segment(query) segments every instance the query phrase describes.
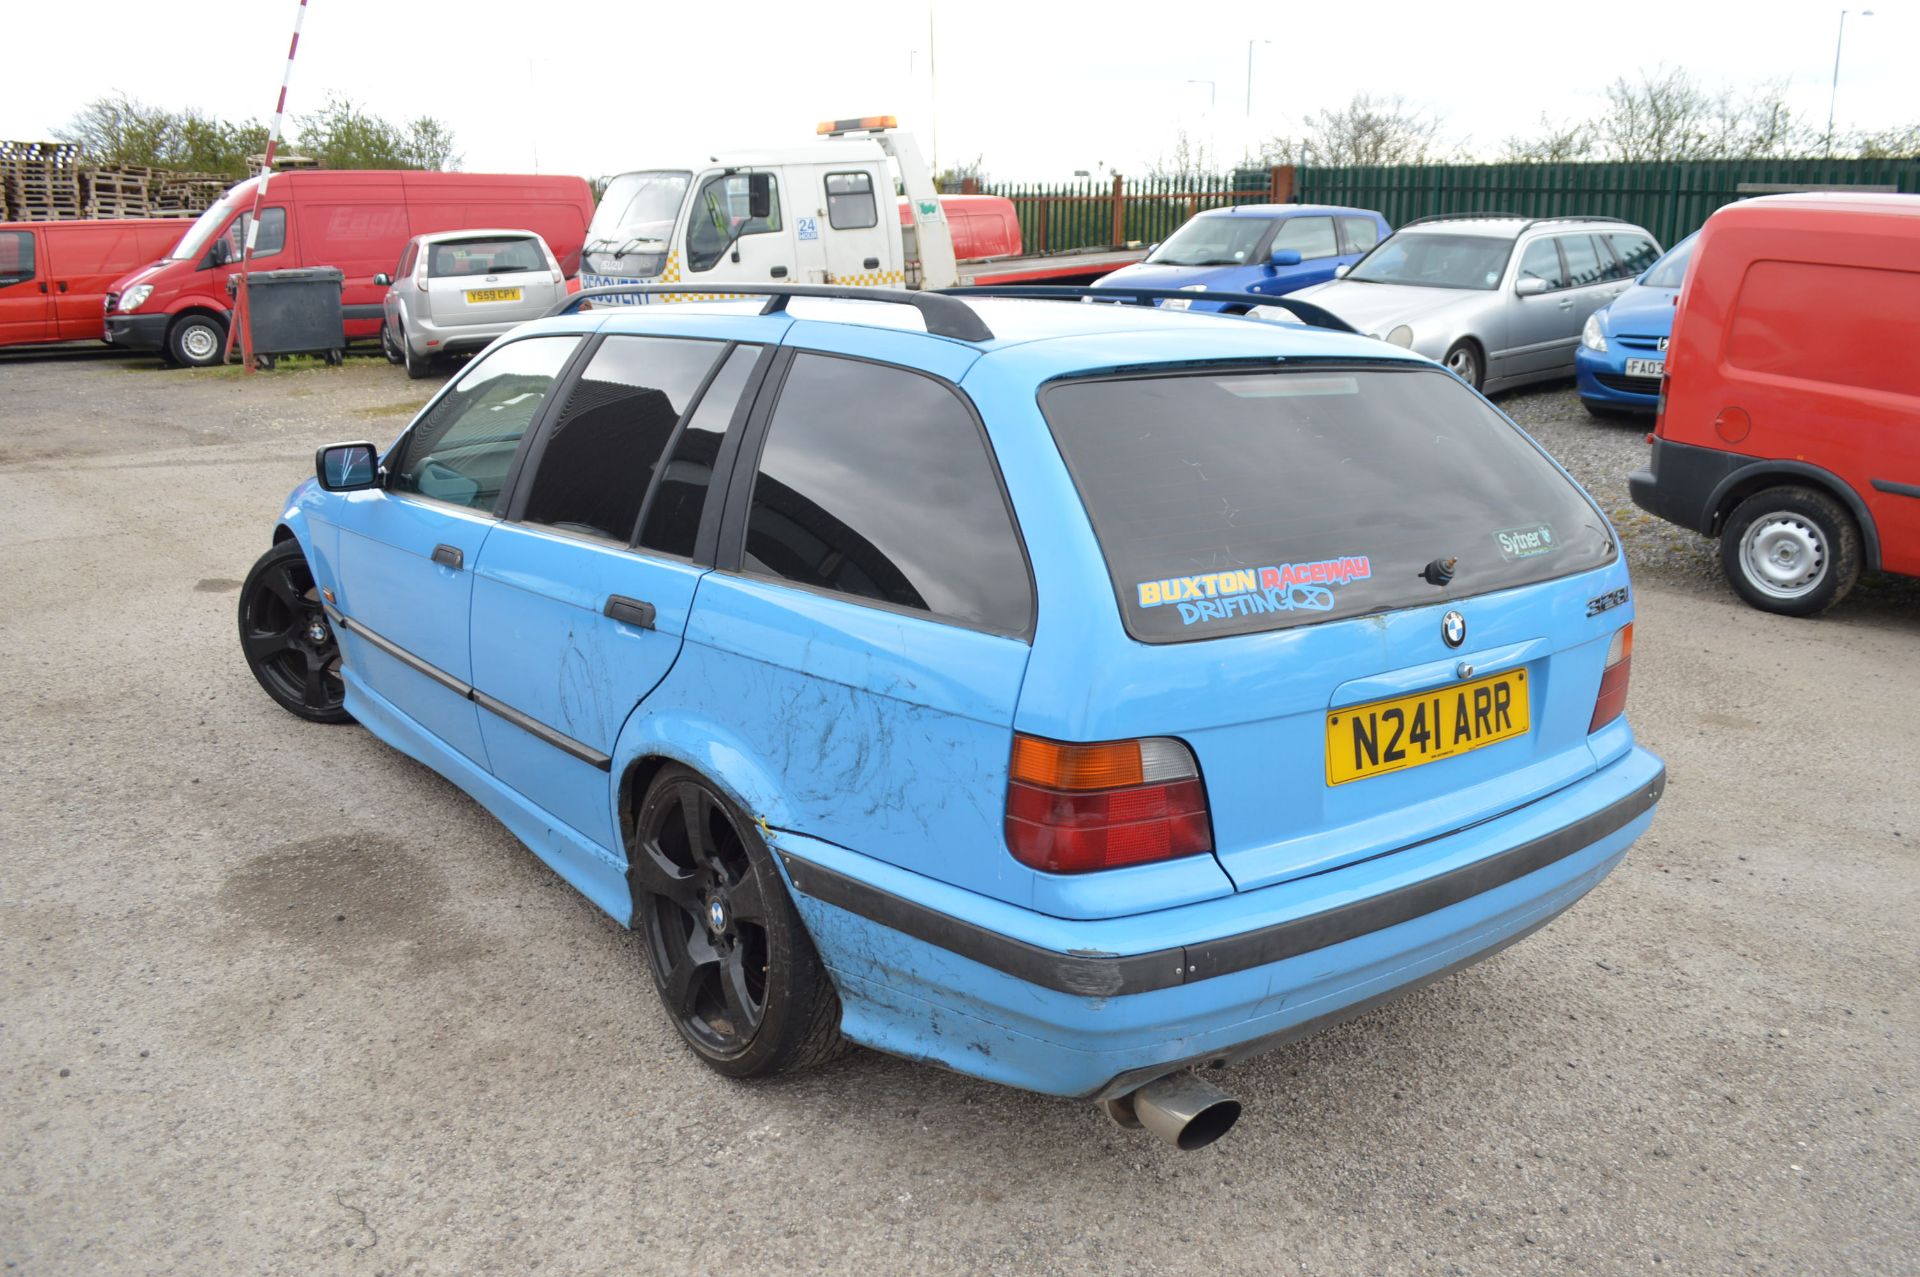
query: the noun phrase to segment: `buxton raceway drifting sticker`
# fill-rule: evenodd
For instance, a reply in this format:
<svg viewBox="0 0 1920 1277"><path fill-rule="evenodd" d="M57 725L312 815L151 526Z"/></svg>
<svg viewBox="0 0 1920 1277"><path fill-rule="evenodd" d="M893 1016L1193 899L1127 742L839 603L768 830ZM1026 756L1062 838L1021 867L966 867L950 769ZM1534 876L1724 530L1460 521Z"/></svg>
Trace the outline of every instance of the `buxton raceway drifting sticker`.
<svg viewBox="0 0 1920 1277"><path fill-rule="evenodd" d="M1336 603L1331 587L1371 577L1370 559L1366 556L1346 556L1334 559L1255 568L1245 568L1137 583L1139 607L1176 606L1185 625L1253 614L1298 610L1331 611Z"/></svg>

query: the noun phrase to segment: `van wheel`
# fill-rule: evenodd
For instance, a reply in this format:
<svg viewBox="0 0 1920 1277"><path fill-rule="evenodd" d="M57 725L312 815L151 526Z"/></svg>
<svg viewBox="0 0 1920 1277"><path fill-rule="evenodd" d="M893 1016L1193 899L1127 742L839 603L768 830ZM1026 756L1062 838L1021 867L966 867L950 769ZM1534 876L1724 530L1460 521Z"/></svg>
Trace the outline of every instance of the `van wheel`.
<svg viewBox="0 0 1920 1277"><path fill-rule="evenodd" d="M242 654L258 683L279 706L298 717L317 723L343 723L353 721L344 707L345 692L338 643L298 541L288 538L265 553L250 571L239 595L238 624Z"/></svg>
<svg viewBox="0 0 1920 1277"><path fill-rule="evenodd" d="M1483 387L1485 368L1479 347L1472 340L1462 339L1449 348L1443 360L1444 364L1477 391Z"/></svg>
<svg viewBox="0 0 1920 1277"><path fill-rule="evenodd" d="M168 332L167 347L170 358L177 364L190 367L209 367L221 363L224 356L227 328L223 321L211 315L189 314L174 322Z"/></svg>
<svg viewBox="0 0 1920 1277"><path fill-rule="evenodd" d="M695 772L673 764L663 769L649 788L636 816L629 872L636 919L657 992L674 1027L706 1065L727 1077L759 1077L821 1063L843 1051L838 996L786 891L784 882L754 824Z"/></svg>
<svg viewBox="0 0 1920 1277"><path fill-rule="evenodd" d="M1723 567L1736 592L1752 606L1781 615L1811 617L1827 610L1846 596L1856 582L1861 568L1860 534L1849 512L1827 494L1807 487L1783 486L1765 490L1743 500L1733 511L1722 530L1720 552Z"/></svg>

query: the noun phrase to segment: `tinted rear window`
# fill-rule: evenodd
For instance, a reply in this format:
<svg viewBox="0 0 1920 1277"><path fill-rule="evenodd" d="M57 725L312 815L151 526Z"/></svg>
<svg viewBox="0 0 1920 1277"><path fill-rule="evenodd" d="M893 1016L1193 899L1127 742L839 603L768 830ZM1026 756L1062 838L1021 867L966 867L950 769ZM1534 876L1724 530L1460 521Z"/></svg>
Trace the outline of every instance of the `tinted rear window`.
<svg viewBox="0 0 1920 1277"><path fill-rule="evenodd" d="M1100 540L1130 634L1147 642L1183 641L1260 631L1439 602L1558 577L1607 563L1616 552L1604 519L1519 430L1459 383L1438 370L1342 367L1280 371L1220 372L1062 382L1043 391L1041 404ZM1430 562L1456 559L1450 583L1436 587L1420 575Z"/></svg>
<svg viewBox="0 0 1920 1277"><path fill-rule="evenodd" d="M549 268L537 241L522 237L496 237L436 243L429 248L429 276L436 278L541 271Z"/></svg>

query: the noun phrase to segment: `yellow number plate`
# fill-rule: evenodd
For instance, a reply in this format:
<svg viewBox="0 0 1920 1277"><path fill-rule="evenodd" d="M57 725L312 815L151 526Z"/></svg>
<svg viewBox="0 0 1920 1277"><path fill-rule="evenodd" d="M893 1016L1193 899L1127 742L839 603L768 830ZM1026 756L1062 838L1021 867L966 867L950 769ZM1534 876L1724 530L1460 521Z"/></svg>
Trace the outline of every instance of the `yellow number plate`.
<svg viewBox="0 0 1920 1277"><path fill-rule="evenodd" d="M1383 700L1328 712L1326 723L1326 766L1328 785L1338 785L1466 753L1499 741L1525 735L1531 727L1525 670L1516 670L1416 695Z"/></svg>
<svg viewBox="0 0 1920 1277"><path fill-rule="evenodd" d="M466 297L470 303L501 302L519 301L522 297L522 290L517 288L467 290Z"/></svg>

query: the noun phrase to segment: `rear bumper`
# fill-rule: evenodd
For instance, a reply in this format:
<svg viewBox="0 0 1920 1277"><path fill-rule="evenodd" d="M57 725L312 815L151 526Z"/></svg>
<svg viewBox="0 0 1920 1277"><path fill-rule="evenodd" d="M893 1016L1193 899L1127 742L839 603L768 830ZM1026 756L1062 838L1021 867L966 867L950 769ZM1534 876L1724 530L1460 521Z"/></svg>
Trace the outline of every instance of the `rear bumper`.
<svg viewBox="0 0 1920 1277"><path fill-rule="evenodd" d="M1686 445L1655 437L1649 467L1628 475L1629 494L1634 503L1652 514L1705 535L1715 534L1715 494L1732 474L1755 461L1748 455Z"/></svg>
<svg viewBox="0 0 1920 1277"><path fill-rule="evenodd" d="M430 321L413 318L404 323L406 338L416 356L479 351L501 336L530 321L523 319L501 322L478 324L438 325Z"/></svg>
<svg viewBox="0 0 1920 1277"><path fill-rule="evenodd" d="M125 315L115 314L106 317L104 339L107 344L124 349L147 351L158 351L164 349L170 316L162 314L137 314Z"/></svg>
<svg viewBox="0 0 1920 1277"><path fill-rule="evenodd" d="M1239 1060L1369 1008L1496 951L1565 910L1605 876L1649 823L1664 786L1664 767L1637 747L1595 774L1506 816L1412 848L1309 878L1142 916L1094 921L1061 920L974 895L827 844L781 832L773 840L804 920L841 990L847 1036L880 1049L1042 1093L1078 1096L1116 1095L1190 1062Z"/></svg>

